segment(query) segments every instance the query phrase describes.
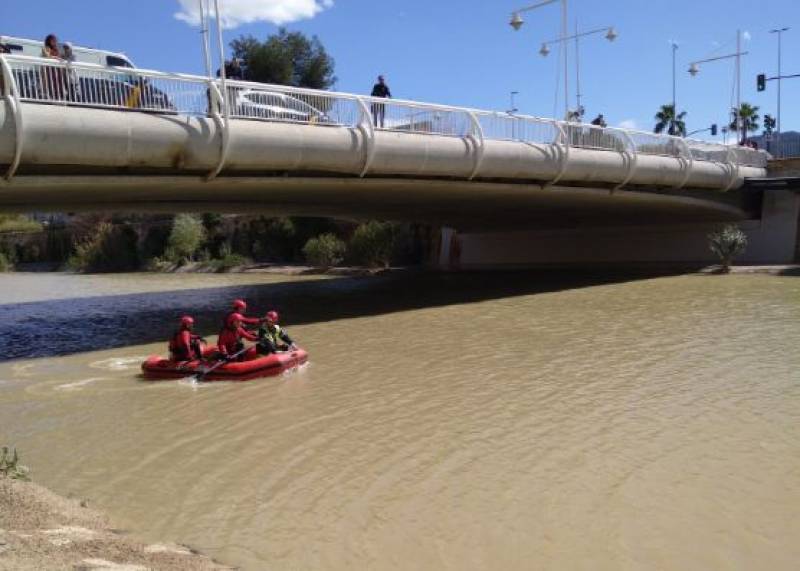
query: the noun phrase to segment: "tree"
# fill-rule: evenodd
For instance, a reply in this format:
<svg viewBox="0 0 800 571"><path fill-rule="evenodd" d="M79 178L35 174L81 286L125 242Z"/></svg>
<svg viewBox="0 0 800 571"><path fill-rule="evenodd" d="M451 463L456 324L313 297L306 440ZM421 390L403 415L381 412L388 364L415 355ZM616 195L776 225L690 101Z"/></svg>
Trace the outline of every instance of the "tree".
<svg viewBox="0 0 800 571"><path fill-rule="evenodd" d="M359 262L370 267L389 266L396 242L396 225L389 222L369 221L358 226L353 235L350 242L350 249L354 258Z"/></svg>
<svg viewBox="0 0 800 571"><path fill-rule="evenodd" d="M308 240L303 249L303 253L307 261L314 265L326 268L334 266L340 263L344 258L346 251L346 244L332 233L326 233Z"/></svg>
<svg viewBox="0 0 800 571"><path fill-rule="evenodd" d="M188 214L178 214L175 218L173 222L172 230L168 239L168 244L165 252L165 256L172 261L179 263L191 260L206 238L206 231L199 217Z"/></svg>
<svg viewBox="0 0 800 571"><path fill-rule="evenodd" d="M758 113L760 106L754 106L744 101L739 109L733 108L731 114L732 118L729 127L733 131L739 131L741 122L741 129L740 144L744 145L747 141L747 133L758 131L759 127L758 121L760 117Z"/></svg>
<svg viewBox="0 0 800 571"><path fill-rule="evenodd" d="M684 119L688 112L682 111L675 117L675 107L672 104L662 105L660 110L655 116L658 122L655 126L654 133L661 133L666 130L667 134L677 136L686 136L686 128Z"/></svg>
<svg viewBox="0 0 800 571"><path fill-rule="evenodd" d="M743 252L746 248L747 244L747 237L739 227L733 224L728 224L708 235L709 244L710 250L719 257L721 262L721 273L729 273L733 259Z"/></svg>
<svg viewBox="0 0 800 571"><path fill-rule="evenodd" d="M251 81L316 89L329 89L334 85L337 79L334 74L335 63L316 35L310 39L300 32L288 32L282 27L276 35L269 36L264 42L259 42L254 36L243 36L230 43L234 56L244 60L247 68L246 78Z"/></svg>

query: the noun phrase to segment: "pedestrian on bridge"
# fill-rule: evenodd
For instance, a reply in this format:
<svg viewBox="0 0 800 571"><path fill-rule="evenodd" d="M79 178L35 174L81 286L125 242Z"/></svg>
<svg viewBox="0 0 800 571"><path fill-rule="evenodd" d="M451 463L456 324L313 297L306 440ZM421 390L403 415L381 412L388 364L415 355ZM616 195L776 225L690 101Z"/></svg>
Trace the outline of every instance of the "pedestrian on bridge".
<svg viewBox="0 0 800 571"><path fill-rule="evenodd" d="M42 75L42 81L45 98L59 101L63 99L66 83L66 75L63 69L53 66L44 66L41 71ZM63 61L57 38L54 34L48 34L45 39L40 57Z"/></svg>
<svg viewBox="0 0 800 571"><path fill-rule="evenodd" d="M385 82L384 75L379 75L377 79L378 81L373 87L371 94L372 97L387 98L392 98L389 87ZM380 103L372 103L372 113L375 127L383 128L385 123L385 105Z"/></svg>

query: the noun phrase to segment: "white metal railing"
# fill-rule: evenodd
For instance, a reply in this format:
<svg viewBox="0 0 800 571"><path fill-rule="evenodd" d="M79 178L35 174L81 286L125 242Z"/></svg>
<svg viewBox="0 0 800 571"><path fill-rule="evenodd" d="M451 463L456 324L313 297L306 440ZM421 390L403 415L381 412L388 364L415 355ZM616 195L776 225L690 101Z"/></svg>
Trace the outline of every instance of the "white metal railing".
<svg viewBox="0 0 800 571"><path fill-rule="evenodd" d="M638 154L678 158L686 170L686 182L694 161L708 161L720 163L762 167L766 165L766 154L755 150L660 134L458 107L232 80L225 80L228 109L224 109L221 81L198 76L141 69L109 67L16 55L0 55L4 85L1 93L17 105L13 110L17 124L17 150L21 149L24 132L19 102L91 107L163 114L174 114L212 117L222 128L219 163L210 176L216 176L224 166L230 135L230 122L225 119L288 122L327 127L359 128L364 134L366 146L362 176L368 172L374 154L375 132L384 131L465 138L473 141L476 157L470 178L477 174L481 162L485 140L497 140L557 146L560 163L559 174L551 184L563 177L572 148L618 152L624 156L628 170L623 186L634 176Z"/></svg>

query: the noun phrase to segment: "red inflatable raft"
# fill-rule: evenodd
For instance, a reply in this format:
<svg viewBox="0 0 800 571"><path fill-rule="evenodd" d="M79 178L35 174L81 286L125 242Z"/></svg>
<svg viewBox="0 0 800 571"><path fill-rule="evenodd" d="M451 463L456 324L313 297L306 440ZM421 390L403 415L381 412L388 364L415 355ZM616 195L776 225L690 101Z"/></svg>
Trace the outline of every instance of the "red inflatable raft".
<svg viewBox="0 0 800 571"><path fill-rule="evenodd" d="M279 374L286 370L304 364L308 358L307 352L300 348L291 351L281 352L264 356L255 354L246 353L246 359L241 361L233 361L219 365L203 377L203 381L242 381ZM149 380L165 380L182 378L197 374L201 374L220 362L214 358L217 354L216 348L209 347L204 350L204 360L175 361L158 356L152 356L142 363L142 370L145 378Z"/></svg>

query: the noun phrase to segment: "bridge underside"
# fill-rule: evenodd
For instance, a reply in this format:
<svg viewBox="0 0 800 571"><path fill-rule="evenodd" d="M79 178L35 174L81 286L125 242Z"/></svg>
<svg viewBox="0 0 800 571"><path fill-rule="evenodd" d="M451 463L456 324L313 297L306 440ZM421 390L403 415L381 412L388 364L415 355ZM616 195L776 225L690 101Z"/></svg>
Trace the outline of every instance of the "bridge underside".
<svg viewBox="0 0 800 571"><path fill-rule="evenodd" d="M612 226L737 221L756 217L744 194L732 191L723 196L688 191L668 194L646 189L614 191L608 188L578 187L436 179L370 178L303 176L223 176L209 182L200 176L20 175L8 182L0 182L0 210L22 212L93 211L262 213L266 215L328 216L344 219L378 219L415 222L447 226L470 232L541 228L569 228L577 226Z"/></svg>

